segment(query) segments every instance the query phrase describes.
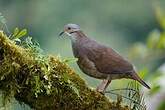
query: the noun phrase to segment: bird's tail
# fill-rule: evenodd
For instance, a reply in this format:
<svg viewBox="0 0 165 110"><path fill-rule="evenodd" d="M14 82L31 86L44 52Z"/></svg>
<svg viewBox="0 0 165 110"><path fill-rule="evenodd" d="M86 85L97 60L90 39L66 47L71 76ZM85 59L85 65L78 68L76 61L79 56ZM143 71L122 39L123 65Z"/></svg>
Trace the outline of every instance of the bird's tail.
<svg viewBox="0 0 165 110"><path fill-rule="evenodd" d="M150 86L149 86L138 76L136 72L132 74L132 78L135 80L136 80L140 83L145 87L149 89L150 89Z"/></svg>

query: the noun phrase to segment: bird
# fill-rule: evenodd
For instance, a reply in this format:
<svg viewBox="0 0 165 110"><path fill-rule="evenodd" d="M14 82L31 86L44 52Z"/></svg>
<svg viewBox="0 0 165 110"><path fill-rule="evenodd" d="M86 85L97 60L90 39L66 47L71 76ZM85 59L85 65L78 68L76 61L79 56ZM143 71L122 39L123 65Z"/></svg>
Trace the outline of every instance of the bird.
<svg viewBox="0 0 165 110"><path fill-rule="evenodd" d="M150 89L150 85L149 87L138 75L136 71L134 66L128 60L122 56L116 51L112 49L112 48L102 44L90 38L81 30L79 25L70 23L65 25L63 31L58 35L61 36L66 33L69 37L71 41L74 58L75 57L78 59L77 62L78 65L81 70L86 74L92 77L99 79L100 79L103 81L97 86L96 91L97 91L101 93L105 93L106 89L111 82L112 80L125 78L128 79L132 79L137 81L145 87L149 89Z"/></svg>

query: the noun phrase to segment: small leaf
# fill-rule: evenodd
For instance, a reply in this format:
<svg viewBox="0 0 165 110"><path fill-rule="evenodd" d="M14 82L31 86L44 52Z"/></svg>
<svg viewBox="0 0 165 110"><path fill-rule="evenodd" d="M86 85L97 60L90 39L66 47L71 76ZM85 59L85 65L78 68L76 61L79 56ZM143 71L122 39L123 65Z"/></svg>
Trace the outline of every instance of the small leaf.
<svg viewBox="0 0 165 110"><path fill-rule="evenodd" d="M17 26L14 30L12 37L15 37L19 32L19 30Z"/></svg>
<svg viewBox="0 0 165 110"><path fill-rule="evenodd" d="M20 38L27 34L27 29L22 29L24 30L21 30L17 36L14 38Z"/></svg>
<svg viewBox="0 0 165 110"><path fill-rule="evenodd" d="M13 40L20 43L21 41L21 40L17 38L15 39Z"/></svg>

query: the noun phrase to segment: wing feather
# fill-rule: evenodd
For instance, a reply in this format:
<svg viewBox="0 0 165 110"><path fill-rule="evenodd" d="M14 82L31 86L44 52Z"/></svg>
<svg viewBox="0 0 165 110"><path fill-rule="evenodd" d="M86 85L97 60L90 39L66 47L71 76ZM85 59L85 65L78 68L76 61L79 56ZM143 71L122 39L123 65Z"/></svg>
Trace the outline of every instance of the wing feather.
<svg viewBox="0 0 165 110"><path fill-rule="evenodd" d="M91 60L95 65L95 66L99 72L103 73L112 74L119 73L117 74L122 73L129 73L133 71L133 67L131 63L129 63L126 59L121 56L115 51L113 49L100 44L94 41L90 41L90 42L85 45L87 46L84 46L85 51L84 51L89 60Z"/></svg>

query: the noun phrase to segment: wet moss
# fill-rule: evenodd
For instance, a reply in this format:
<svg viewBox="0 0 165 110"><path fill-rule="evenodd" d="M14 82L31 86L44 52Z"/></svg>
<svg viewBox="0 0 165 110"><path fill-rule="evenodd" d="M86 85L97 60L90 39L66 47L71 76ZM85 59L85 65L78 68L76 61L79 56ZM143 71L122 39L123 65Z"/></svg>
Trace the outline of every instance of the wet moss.
<svg viewBox="0 0 165 110"><path fill-rule="evenodd" d="M67 64L63 62L58 58L54 56L44 56L44 59L37 59L33 52L28 48L24 48L20 46L15 44L15 42L10 40L3 32L0 32L0 88L3 94L4 102L5 104L9 100L14 97L18 102L22 103L22 102L28 105L32 108L38 110L129 110L129 108L122 106L121 101L114 102L110 102L108 98L94 90L92 90L86 85L84 80L79 77L79 75L74 72Z"/></svg>

